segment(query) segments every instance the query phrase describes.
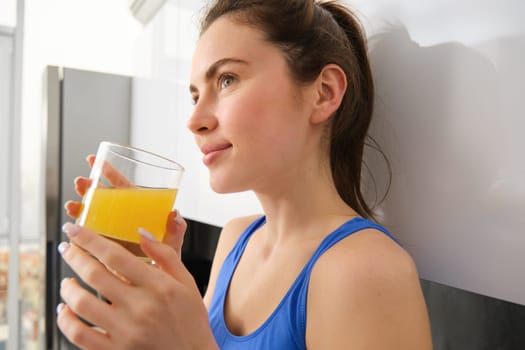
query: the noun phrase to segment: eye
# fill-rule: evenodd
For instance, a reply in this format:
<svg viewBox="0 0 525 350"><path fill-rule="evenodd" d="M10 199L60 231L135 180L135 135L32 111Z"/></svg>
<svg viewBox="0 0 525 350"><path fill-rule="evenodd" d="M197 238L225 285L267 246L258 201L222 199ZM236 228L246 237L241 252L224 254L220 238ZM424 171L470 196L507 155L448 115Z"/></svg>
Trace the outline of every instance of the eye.
<svg viewBox="0 0 525 350"><path fill-rule="evenodd" d="M226 89L228 87L235 82L236 78L231 74L229 74L225 73L220 76L218 80L220 90Z"/></svg>

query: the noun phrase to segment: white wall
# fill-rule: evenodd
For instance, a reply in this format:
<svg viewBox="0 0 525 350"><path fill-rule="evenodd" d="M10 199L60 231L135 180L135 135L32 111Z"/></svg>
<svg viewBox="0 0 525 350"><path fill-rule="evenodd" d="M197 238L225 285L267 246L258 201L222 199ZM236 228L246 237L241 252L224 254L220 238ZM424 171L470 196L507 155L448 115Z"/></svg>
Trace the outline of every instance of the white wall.
<svg viewBox="0 0 525 350"><path fill-rule="evenodd" d="M492 1L459 1L428 0L417 2L407 0L353 1L360 12L370 37L370 48L377 91L376 117L373 133L389 155L394 173L391 191L382 209L387 226L398 235L415 258L422 278L525 305L525 175L525 139L522 134L525 129L525 115L523 111L525 71L525 2L520 0ZM370 159L375 169L381 169L381 163L376 159Z"/></svg>

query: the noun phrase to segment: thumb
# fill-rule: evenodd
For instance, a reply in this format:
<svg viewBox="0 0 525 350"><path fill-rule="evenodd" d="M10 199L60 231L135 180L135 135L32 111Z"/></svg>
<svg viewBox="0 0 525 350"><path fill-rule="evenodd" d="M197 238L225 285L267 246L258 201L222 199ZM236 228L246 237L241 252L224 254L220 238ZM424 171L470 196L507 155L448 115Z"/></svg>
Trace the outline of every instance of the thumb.
<svg viewBox="0 0 525 350"><path fill-rule="evenodd" d="M166 233L163 242L172 247L176 251L179 256L181 256L182 247L185 233L187 228L187 224L181 215L179 211L176 210L171 212L168 216L166 227Z"/></svg>
<svg viewBox="0 0 525 350"><path fill-rule="evenodd" d="M180 255L171 247L164 243L157 241L152 234L143 228L139 228L138 232L140 236L140 246L142 250L148 257L152 259L159 268L173 277L185 285L195 284L193 277L183 264Z"/></svg>

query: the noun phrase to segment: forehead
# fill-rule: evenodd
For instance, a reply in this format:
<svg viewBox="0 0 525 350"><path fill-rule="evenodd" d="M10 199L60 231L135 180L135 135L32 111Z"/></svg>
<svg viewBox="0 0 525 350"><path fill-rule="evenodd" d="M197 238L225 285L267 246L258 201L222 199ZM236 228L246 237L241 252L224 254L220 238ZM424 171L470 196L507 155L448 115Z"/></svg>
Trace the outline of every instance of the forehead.
<svg viewBox="0 0 525 350"><path fill-rule="evenodd" d="M265 59L276 55L281 56L280 50L274 45L266 41L263 32L245 24L240 24L227 16L222 16L213 22L209 28L205 31L199 40L193 56L191 74L192 80L195 80L203 76L210 65L219 60L226 58L236 58L251 63L261 62Z"/></svg>

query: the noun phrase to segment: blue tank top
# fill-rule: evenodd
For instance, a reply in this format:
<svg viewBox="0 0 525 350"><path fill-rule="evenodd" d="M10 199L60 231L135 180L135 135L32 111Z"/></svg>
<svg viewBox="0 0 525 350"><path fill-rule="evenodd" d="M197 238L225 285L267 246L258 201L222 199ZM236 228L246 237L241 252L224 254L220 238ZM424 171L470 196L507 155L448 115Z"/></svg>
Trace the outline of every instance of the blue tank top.
<svg viewBox="0 0 525 350"><path fill-rule="evenodd" d="M227 291L234 271L252 234L265 223L265 217L261 217L252 223L241 235L226 258L219 273L213 297L209 310L209 321L216 340L221 350L274 350L278 349L295 350L302 350L306 349L305 339L307 294L310 275L315 263L322 254L336 243L355 232L365 229L377 229L395 240L385 228L366 219L360 218L355 218L345 223L325 237L272 314L268 318L258 329L245 336L237 336L231 333L227 327L224 317L224 306Z"/></svg>

